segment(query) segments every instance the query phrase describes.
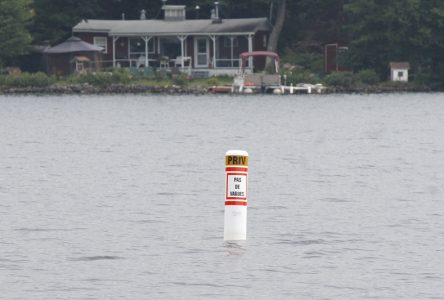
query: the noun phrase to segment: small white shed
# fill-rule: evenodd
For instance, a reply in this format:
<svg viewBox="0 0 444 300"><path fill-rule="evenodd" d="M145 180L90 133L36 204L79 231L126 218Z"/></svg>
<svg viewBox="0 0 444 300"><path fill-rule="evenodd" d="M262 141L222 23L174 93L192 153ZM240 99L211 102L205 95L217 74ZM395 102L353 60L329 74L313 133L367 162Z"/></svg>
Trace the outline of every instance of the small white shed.
<svg viewBox="0 0 444 300"><path fill-rule="evenodd" d="M389 64L390 68L390 74L391 81L400 81L407 82L408 80L408 75L410 67L410 64L407 62L392 62Z"/></svg>

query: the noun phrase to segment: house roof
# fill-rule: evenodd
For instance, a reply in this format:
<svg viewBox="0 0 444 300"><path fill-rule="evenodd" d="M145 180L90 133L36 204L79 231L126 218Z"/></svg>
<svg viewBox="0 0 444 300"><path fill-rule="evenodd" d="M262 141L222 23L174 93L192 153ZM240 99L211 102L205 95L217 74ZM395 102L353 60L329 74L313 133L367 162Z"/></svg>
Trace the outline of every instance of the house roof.
<svg viewBox="0 0 444 300"><path fill-rule="evenodd" d="M103 48L90 44L81 40L80 38L76 37L71 37L64 42L60 44L45 50L44 49L44 53L53 54L71 53L78 52L98 52L103 50Z"/></svg>
<svg viewBox="0 0 444 300"><path fill-rule="evenodd" d="M390 66L391 69L408 69L406 70L410 69L410 65L409 62L390 62L389 66Z"/></svg>
<svg viewBox="0 0 444 300"><path fill-rule="evenodd" d="M74 32L100 32L107 33L112 36L129 36L152 35L162 36L173 35L208 34L253 34L259 31L271 31L272 26L266 18L246 18L244 19L224 19L219 23L213 23L211 19L193 20L172 21L158 20L84 20L78 24L73 29Z"/></svg>

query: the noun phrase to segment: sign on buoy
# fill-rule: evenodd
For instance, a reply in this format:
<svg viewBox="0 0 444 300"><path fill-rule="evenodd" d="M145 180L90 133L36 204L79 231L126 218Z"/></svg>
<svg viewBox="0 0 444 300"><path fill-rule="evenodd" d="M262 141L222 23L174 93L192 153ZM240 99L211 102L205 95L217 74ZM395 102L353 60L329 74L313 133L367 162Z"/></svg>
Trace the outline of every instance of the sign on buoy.
<svg viewBox="0 0 444 300"><path fill-rule="evenodd" d="M226 181L225 187L226 191L224 225L224 240L246 240L247 224L247 198L248 176L248 154L246 151L238 150L231 150L226 153L225 159L226 167Z"/></svg>

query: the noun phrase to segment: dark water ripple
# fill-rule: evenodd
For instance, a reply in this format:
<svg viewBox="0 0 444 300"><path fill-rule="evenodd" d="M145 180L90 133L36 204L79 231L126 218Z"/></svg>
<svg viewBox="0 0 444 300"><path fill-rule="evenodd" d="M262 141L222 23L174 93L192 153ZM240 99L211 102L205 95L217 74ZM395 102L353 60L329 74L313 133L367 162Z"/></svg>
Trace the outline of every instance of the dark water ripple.
<svg viewBox="0 0 444 300"><path fill-rule="evenodd" d="M104 255L102 256L92 256L75 258L69 259L72 261L92 261L109 260L117 260L124 259L123 257L113 256Z"/></svg>
<svg viewBox="0 0 444 300"><path fill-rule="evenodd" d="M205 97L138 96L0 97L0 298L9 300L36 299L358 299L444 299L444 201L444 105L444 94L395 94L391 95L357 95L270 97ZM250 152L248 241L243 242L223 242L224 178L224 152L232 148L242 148Z"/></svg>

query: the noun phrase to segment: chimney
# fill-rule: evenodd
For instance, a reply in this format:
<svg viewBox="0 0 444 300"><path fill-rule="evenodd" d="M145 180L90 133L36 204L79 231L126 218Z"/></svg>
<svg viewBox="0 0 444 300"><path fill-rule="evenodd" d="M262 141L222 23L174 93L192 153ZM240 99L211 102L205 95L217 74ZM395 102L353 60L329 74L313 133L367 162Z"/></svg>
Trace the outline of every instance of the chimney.
<svg viewBox="0 0 444 300"><path fill-rule="evenodd" d="M217 0L215 3L214 1L215 7L215 18L218 19L219 19L219 3Z"/></svg>
<svg viewBox="0 0 444 300"><path fill-rule="evenodd" d="M214 1L215 7L215 8L211 10L211 15L212 23L222 23L222 21L220 17L219 16L219 3L217 0L215 3Z"/></svg>
<svg viewBox="0 0 444 300"><path fill-rule="evenodd" d="M144 9L142 9L140 13L140 20L146 20L146 10Z"/></svg>

